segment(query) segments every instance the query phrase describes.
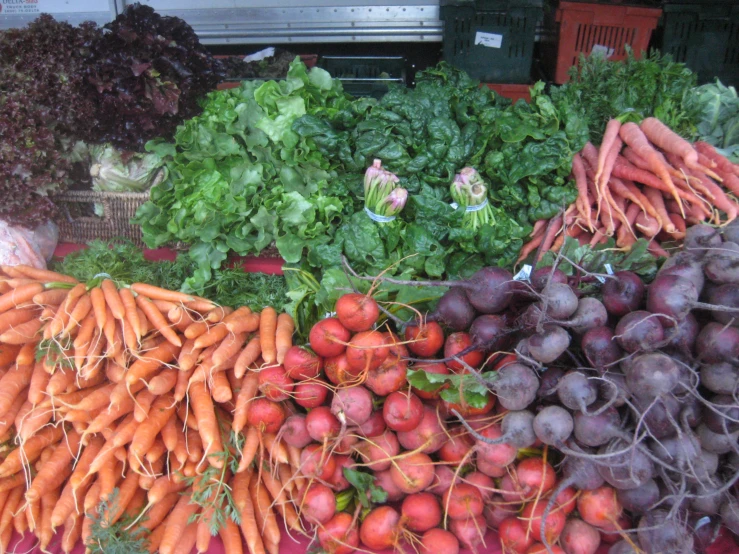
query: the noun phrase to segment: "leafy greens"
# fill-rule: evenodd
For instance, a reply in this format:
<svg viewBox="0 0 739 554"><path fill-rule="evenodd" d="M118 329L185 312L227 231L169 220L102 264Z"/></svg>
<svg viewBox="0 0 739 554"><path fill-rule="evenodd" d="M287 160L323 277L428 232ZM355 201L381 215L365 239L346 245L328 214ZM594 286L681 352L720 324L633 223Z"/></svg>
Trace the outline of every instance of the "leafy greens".
<svg viewBox="0 0 739 554"><path fill-rule="evenodd" d="M735 163L739 163L739 97L735 88L731 86L726 87L718 79L717 82L700 86L692 91L692 98L697 104L701 110L701 117L697 126L697 134L700 139L714 146L724 155Z"/></svg>

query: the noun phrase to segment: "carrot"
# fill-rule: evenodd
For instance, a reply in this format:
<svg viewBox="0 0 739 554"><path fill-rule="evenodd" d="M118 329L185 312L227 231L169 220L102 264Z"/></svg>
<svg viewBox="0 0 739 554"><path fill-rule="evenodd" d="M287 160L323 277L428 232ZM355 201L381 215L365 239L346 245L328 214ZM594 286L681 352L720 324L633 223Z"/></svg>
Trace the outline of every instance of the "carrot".
<svg viewBox="0 0 739 554"><path fill-rule="evenodd" d="M28 307L24 308L17 308L9 310L2 314L0 314L0 335L18 325L26 323L34 319L39 317L39 310L35 307Z"/></svg>
<svg viewBox="0 0 739 554"><path fill-rule="evenodd" d="M722 189L710 179L701 173L693 170L691 170L692 175L700 179L702 184L714 195L713 205L727 215L727 222L734 221L739 213L739 204L730 199Z"/></svg>
<svg viewBox="0 0 739 554"><path fill-rule="evenodd" d="M259 385L259 379L258 374L253 372L246 375L242 382L241 389L237 395L233 415L232 430L237 433L241 432L246 424L248 405L255 396Z"/></svg>
<svg viewBox="0 0 739 554"><path fill-rule="evenodd" d="M162 440L159 438L157 438L152 446L148 450L145 456L146 461L150 464L154 464L160 460L163 462L165 458L162 458L168 451Z"/></svg>
<svg viewBox="0 0 739 554"><path fill-rule="evenodd" d="M196 338L194 345L195 348L205 348L214 345L224 339L230 332L224 323L218 323Z"/></svg>
<svg viewBox="0 0 739 554"><path fill-rule="evenodd" d="M650 238L655 236L661 231L661 225L660 221L650 216L643 213L639 213L636 218L635 223L635 227L641 231L641 233Z"/></svg>
<svg viewBox="0 0 739 554"><path fill-rule="evenodd" d="M33 365L18 365L9 370L0 380L0 418L4 417L13 406L16 396L22 392L30 383L34 367Z"/></svg>
<svg viewBox="0 0 739 554"><path fill-rule="evenodd" d="M103 293L106 304L114 318L118 320L123 320L125 316L125 308L122 302L117 288L115 284L112 280L106 279L101 282L100 288Z"/></svg>
<svg viewBox="0 0 739 554"><path fill-rule="evenodd" d="M247 430L243 447L241 453L241 459L238 467L237 472L242 472L250 465L255 458L260 445L260 434L257 428L249 426Z"/></svg>
<svg viewBox="0 0 739 554"><path fill-rule="evenodd" d="M45 290L44 287L41 283L30 283L19 286L0 296L0 314L32 300L35 295Z"/></svg>
<svg viewBox="0 0 739 554"><path fill-rule="evenodd" d="M188 523L183 532L178 538L177 543L172 553L173 554L190 554L193 549L196 545L197 539L197 533L198 523Z"/></svg>
<svg viewBox="0 0 739 554"><path fill-rule="evenodd" d="M7 345L0 343L0 367L8 365L14 362L17 358L21 350L21 345Z"/></svg>
<svg viewBox="0 0 739 554"><path fill-rule="evenodd" d="M0 335L0 342L7 344L21 345L33 342L38 339L37 335L44 323L39 319L34 319L17 325L1 334Z"/></svg>
<svg viewBox="0 0 739 554"><path fill-rule="evenodd" d="M578 190L578 194L577 205L578 211L585 222L589 229L592 229L592 220L590 204L588 200L588 190L585 169L582 159L578 153L573 156L572 175Z"/></svg>
<svg viewBox="0 0 739 554"><path fill-rule="evenodd" d="M103 515L103 520L112 524L116 522L123 514L126 508L133 498L139 488L139 474L133 471L129 471L126 476L120 484L117 500L112 510L106 510Z"/></svg>
<svg viewBox="0 0 739 554"><path fill-rule="evenodd" d="M252 479L253 473L252 469L250 467L245 471L234 474L231 483L231 491L233 502L239 513L242 511L247 498L250 494L249 489L250 480Z"/></svg>
<svg viewBox="0 0 739 554"><path fill-rule="evenodd" d="M31 406L31 410L23 417L20 412L16 419L17 438L24 442L52 420L53 415L53 410L49 407L35 407ZM24 410L21 407L21 412Z"/></svg>
<svg viewBox="0 0 739 554"><path fill-rule="evenodd" d="M15 270L27 277L39 281L50 283L52 282L76 284L79 282L72 277L49 270L36 268L32 266L22 264L14 266Z"/></svg>
<svg viewBox="0 0 739 554"><path fill-rule="evenodd" d="M274 464L289 464L289 459L286 447L281 441L277 441L275 435L270 433L263 433L264 446L269 455L270 462Z"/></svg>
<svg viewBox="0 0 739 554"><path fill-rule="evenodd" d="M211 310L206 313L205 317L206 321L214 324L224 320L224 319L235 311L232 308L224 306L216 306Z"/></svg>
<svg viewBox="0 0 739 554"><path fill-rule="evenodd" d="M735 195L739 197L739 176L732 174L728 173L720 172L720 175L723 179L723 186Z"/></svg>
<svg viewBox="0 0 739 554"><path fill-rule="evenodd" d="M102 412L89 424L86 435L101 432L112 424L118 419L133 412L134 406L134 400L130 397L126 397L117 404L111 404L108 409Z"/></svg>
<svg viewBox="0 0 739 554"><path fill-rule="evenodd" d="M130 450L137 458L142 458L154 444L157 436L166 423L168 419L172 417L175 411L175 405L173 397L168 394L156 397L149 411L148 418L139 425L134 434L132 442L130 446Z"/></svg>
<svg viewBox="0 0 739 554"><path fill-rule="evenodd" d="M261 535L266 541L273 542L279 542L280 538L280 531L276 521L275 515L271 507L271 501L268 492L259 479L252 479L249 484L249 490L252 503L255 509L254 512L256 521Z"/></svg>
<svg viewBox="0 0 739 554"><path fill-rule="evenodd" d="M656 118L652 117L647 117L641 123L640 128L648 139L663 150L681 157L689 168L706 173L713 178L718 177L710 169L703 167L699 162L698 153L691 144L669 128Z"/></svg>
<svg viewBox="0 0 739 554"><path fill-rule="evenodd" d="M28 531L28 522L26 514L23 510L18 510L13 517L13 527L16 533L23 535Z"/></svg>
<svg viewBox="0 0 739 554"><path fill-rule="evenodd" d="M0 478L9 476L21 470L24 464L31 463L35 461L40 456L43 449L60 441L64 433L62 426L47 426L42 429L32 437L28 439L22 447L10 451L3 462L0 465Z"/></svg>
<svg viewBox="0 0 739 554"><path fill-rule="evenodd" d="M138 393L135 398L134 419L139 423L143 422L147 419L150 408L156 396L147 389L144 389Z"/></svg>
<svg viewBox="0 0 739 554"><path fill-rule="evenodd" d="M23 484L25 489L26 480L26 476L22 472L18 472L11 476L0 479L0 492L4 493L17 487ZM0 495L0 509L1 511L2 501L7 495Z"/></svg>
<svg viewBox="0 0 739 554"><path fill-rule="evenodd" d="M280 482L275 479L268 470L262 473L262 480L269 492L274 502L279 508L284 521L291 529L298 529L300 524L299 519L291 503L286 496L285 489Z"/></svg>
<svg viewBox="0 0 739 554"><path fill-rule="evenodd" d="M196 299L189 295L183 293L172 291L151 285L142 283L133 283L129 288L138 295L141 295L153 300L163 300L175 303L185 303L194 301Z"/></svg>
<svg viewBox="0 0 739 554"><path fill-rule="evenodd" d="M739 177L739 165L733 163L723 156L711 145L702 141L698 141L693 145L696 150L714 164L720 171L729 174L733 173ZM704 166L708 164L702 162Z"/></svg>
<svg viewBox="0 0 739 554"><path fill-rule="evenodd" d="M649 187L645 187L644 194L657 212L657 220L659 221L660 227L670 234L674 233L676 229L669 217L664 202L661 191Z"/></svg>
<svg viewBox="0 0 739 554"><path fill-rule="evenodd" d="M190 494L186 494L181 496L171 513L159 547L160 554L173 554L179 539L187 527L189 518L197 512L199 508L198 504L190 503Z"/></svg>
<svg viewBox="0 0 739 554"><path fill-rule="evenodd" d="M212 374L212 378L210 384L210 390L213 400L219 403L225 403L229 401L233 398L233 393L227 377L224 372L217 372Z"/></svg>
<svg viewBox="0 0 739 554"><path fill-rule="evenodd" d="M177 413L179 418L186 426L186 427L195 431L198 431L198 424L196 419L189 408L187 403L180 403L177 409Z"/></svg>
<svg viewBox="0 0 739 554"><path fill-rule="evenodd" d="M203 299L195 299L195 300L185 303L185 307L189 310L205 314L206 320L216 323L224 317L223 308L219 307L211 301ZM210 320L208 314L213 313Z"/></svg>
<svg viewBox="0 0 739 554"><path fill-rule="evenodd" d="M284 360L286 352L292 347L292 336L295 329L295 325L292 317L288 313L283 313L278 316L275 337L276 359L277 363L281 365Z"/></svg>
<svg viewBox="0 0 739 554"><path fill-rule="evenodd" d="M641 211L639 205L634 202L627 207L625 215L629 225L624 225L618 229L616 243L619 248L623 248L632 243L629 238L633 239L633 235L628 230L633 228L636 218Z"/></svg>
<svg viewBox="0 0 739 554"><path fill-rule="evenodd" d="M235 375L240 378L243 377L250 365L254 363L261 356L261 340L259 334L250 339L245 348L241 352L237 359L234 367Z"/></svg>
<svg viewBox="0 0 739 554"><path fill-rule="evenodd" d="M163 314L160 312L149 298L139 295L136 299L137 304L154 328L169 342L178 347L182 347L182 341L176 333L170 326Z"/></svg>
<svg viewBox="0 0 739 554"><path fill-rule="evenodd" d="M238 525L231 519L227 518L224 525L221 526L219 530L219 535L223 544L225 554L243 554L243 549L241 535Z"/></svg>
<svg viewBox="0 0 739 554"><path fill-rule="evenodd" d="M523 245L519 254L516 264L517 264L523 261L535 250L540 246L544 238L545 234L543 231L542 233L527 243Z"/></svg>
<svg viewBox="0 0 739 554"><path fill-rule="evenodd" d="M649 162L655 175L657 175L664 184L671 196L680 204L678 192L670 176L666 166L659 158L655 150L649 142L639 126L631 122L623 125L620 130L620 135L624 142L633 148L635 152Z"/></svg>
<svg viewBox="0 0 739 554"><path fill-rule="evenodd" d="M613 146L619 136L619 132L621 128L621 122L616 119L611 119L607 124L600 147L596 166L594 166L595 172L594 181L599 188L601 183L603 182L601 178L605 171L606 161L613 148ZM606 178L604 182L608 182Z"/></svg>
<svg viewBox="0 0 739 554"><path fill-rule="evenodd" d="M669 258L670 254L654 241L651 241L648 246L648 251L655 256Z"/></svg>
<svg viewBox="0 0 739 554"><path fill-rule="evenodd" d="M92 310L92 302L89 294L83 294L78 299L69 315L68 321L62 331L63 335L70 335L75 328L78 327L83 320Z"/></svg>
<svg viewBox="0 0 739 554"><path fill-rule="evenodd" d="M64 530L61 545L62 551L66 554L70 554L81 537L83 523L85 519L84 517L75 513L70 515L64 523Z"/></svg>
<svg viewBox="0 0 739 554"><path fill-rule="evenodd" d="M186 328L184 332L184 336L188 339L194 340L206 333L210 327L207 322L203 321L195 321Z"/></svg>
<svg viewBox="0 0 739 554"><path fill-rule="evenodd" d="M227 335L212 354L212 364L217 367L221 365L239 352L245 341L247 334L244 332L240 332Z"/></svg>
<svg viewBox="0 0 739 554"><path fill-rule="evenodd" d="M232 324L239 321L246 316L252 313L251 309L247 306L243 306L225 315L222 321L226 324L230 331L235 332L233 328L232 329Z"/></svg>
<svg viewBox="0 0 739 554"><path fill-rule="evenodd" d="M179 492L187 488L185 480L178 482L168 475L164 475L157 478L147 494L148 506L153 507L152 511L149 515L148 521L152 521L151 525L156 525L163 519L162 515L157 516L160 511L159 503L170 504L166 511L167 514L178 500L179 496ZM146 527L146 521L142 527Z"/></svg>
<svg viewBox="0 0 739 554"><path fill-rule="evenodd" d="M620 138L616 137L610 149L607 153L603 169L603 171L600 176L600 181L595 180L596 188L600 194L598 201L599 205L602 201L602 197L606 195L607 191L607 184L610 179L614 164L620 153L623 143Z"/></svg>
<svg viewBox="0 0 739 554"><path fill-rule="evenodd" d="M136 301L130 289L123 287L118 290L118 293L124 308L125 314L123 319L124 323L127 322L131 325L138 341L142 337L141 324L138 315Z"/></svg>
<svg viewBox="0 0 739 554"><path fill-rule="evenodd" d="M130 366L126 375L125 381L128 385L132 385L152 374L162 366L168 364L177 358L179 351L179 347L168 341L164 341L148 352L142 353L138 360Z"/></svg>
<svg viewBox="0 0 739 554"><path fill-rule="evenodd" d="M211 465L219 469L223 467L223 460L214 455L223 450L220 432L216 418L212 399L205 387L203 383L198 382L191 385L189 392L190 401L198 426L199 433L203 443L206 454L209 458Z"/></svg>
<svg viewBox="0 0 739 554"><path fill-rule="evenodd" d="M151 393L155 395L162 395L172 390L176 385L178 377L182 372L177 370L176 368L167 368L163 370L149 381L148 388Z"/></svg>
<svg viewBox="0 0 739 554"><path fill-rule="evenodd" d="M213 517L214 510L212 506L208 506L203 509L200 515L201 519L196 523L196 539L195 544L197 553L204 553L208 551L210 545L211 537L209 527ZM189 554L189 550L185 553Z"/></svg>
<svg viewBox="0 0 739 554"><path fill-rule="evenodd" d="M178 365L181 371L188 371L195 367L199 356L203 349L197 349L194 347L195 339L187 339L183 345L178 358Z"/></svg>
<svg viewBox="0 0 739 554"><path fill-rule="evenodd" d="M26 395L21 391L12 403L10 408L2 418L0 418L0 439L4 438L13 425L18 414L26 401ZM0 440L0 442L4 442L4 440Z"/></svg>
<svg viewBox="0 0 739 554"><path fill-rule="evenodd" d="M258 330L260 326L261 316L259 313L248 313L241 316L237 319L230 320L226 325L229 330L233 333L244 332L250 333Z"/></svg>
<svg viewBox="0 0 739 554"><path fill-rule="evenodd" d="M254 505L250 496L247 496L241 514L241 521L240 526L247 543L247 548L250 554L266 554L261 534L256 522Z"/></svg>
<svg viewBox="0 0 739 554"><path fill-rule="evenodd" d="M33 405L38 404L45 399L45 394L51 375L45 371L43 362L38 361L34 366L30 381L28 393L28 399Z"/></svg>
<svg viewBox="0 0 739 554"><path fill-rule="evenodd" d="M30 502L34 502L40 499L47 491L59 488L62 484L72 473L72 460L77 454L81 438L79 434L74 431L71 431L66 434L66 438L55 448L51 457L43 466L32 482L25 495L26 500Z"/></svg>
<svg viewBox="0 0 739 554"><path fill-rule="evenodd" d="M90 353L90 349L94 338L96 347L99 347L99 353L95 347L96 355L100 354L104 345L103 338L97 329L94 317L88 316L83 322L73 343L74 351L73 357L75 366L79 372L84 366Z"/></svg>
<svg viewBox="0 0 739 554"><path fill-rule="evenodd" d="M54 534L51 522L51 516L54 506L59 501L60 492L58 488L51 491L47 491L41 499L41 510L40 523L37 535L39 538L39 547L42 552L45 552L52 539Z"/></svg>
<svg viewBox="0 0 739 554"><path fill-rule="evenodd" d="M21 504L23 497L24 487L17 487L11 490L8 494L0 516L0 534L9 528L13 529L11 525L12 523L14 514ZM1 550L5 553L5 548Z"/></svg>

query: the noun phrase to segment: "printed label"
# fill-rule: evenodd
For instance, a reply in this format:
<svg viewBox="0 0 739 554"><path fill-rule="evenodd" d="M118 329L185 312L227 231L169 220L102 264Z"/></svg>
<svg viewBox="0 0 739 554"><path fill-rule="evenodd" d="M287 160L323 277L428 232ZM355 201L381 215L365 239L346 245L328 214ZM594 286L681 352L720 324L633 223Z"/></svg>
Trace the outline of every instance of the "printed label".
<svg viewBox="0 0 739 554"><path fill-rule="evenodd" d="M0 15L20 15L46 13L56 14L61 13L86 12L109 11L110 8L107 0L0 0Z"/></svg>
<svg viewBox="0 0 739 554"><path fill-rule="evenodd" d="M522 281L526 281L530 280L530 276L532 271L532 266L528 265L524 265L522 269L513 277L513 280Z"/></svg>
<svg viewBox="0 0 739 554"><path fill-rule="evenodd" d="M474 44L492 48L501 48L502 46L503 35L483 32L477 31L475 35L475 40Z"/></svg>
<svg viewBox="0 0 739 554"><path fill-rule="evenodd" d="M610 275L614 275L613 269L611 265L612 264L605 263L604 266L607 274Z"/></svg>
<svg viewBox="0 0 739 554"><path fill-rule="evenodd" d="M603 54L607 58L611 57L615 52L615 48L610 48L604 45L595 44L592 48L591 54Z"/></svg>

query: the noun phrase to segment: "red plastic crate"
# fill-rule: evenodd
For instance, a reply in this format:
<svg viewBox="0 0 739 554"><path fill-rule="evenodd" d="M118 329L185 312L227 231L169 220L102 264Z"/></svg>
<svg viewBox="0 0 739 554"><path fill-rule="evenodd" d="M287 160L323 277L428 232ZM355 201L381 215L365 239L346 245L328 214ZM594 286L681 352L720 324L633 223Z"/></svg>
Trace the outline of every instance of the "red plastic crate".
<svg viewBox="0 0 739 554"><path fill-rule="evenodd" d="M530 85L526 84L507 84L485 83L486 86L502 96L511 99L514 103L521 99L525 100L526 102L530 102L531 98L530 91Z"/></svg>
<svg viewBox="0 0 739 554"><path fill-rule="evenodd" d="M560 23L558 47L554 83L563 84L569 80L568 72L571 66L576 65L581 52L589 56L593 49L607 51L609 60L623 60L626 56L625 46L630 45L636 56L640 56L642 51L646 51L652 34L662 13L661 9L632 6L571 2L562 1L556 13L556 21Z"/></svg>

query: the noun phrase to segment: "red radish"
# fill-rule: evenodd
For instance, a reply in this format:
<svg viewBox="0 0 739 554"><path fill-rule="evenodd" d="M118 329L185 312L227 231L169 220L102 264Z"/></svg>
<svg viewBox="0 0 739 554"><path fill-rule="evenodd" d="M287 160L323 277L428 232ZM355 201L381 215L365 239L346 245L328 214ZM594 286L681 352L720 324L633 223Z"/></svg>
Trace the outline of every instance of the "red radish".
<svg viewBox="0 0 739 554"><path fill-rule="evenodd" d="M285 409L282 404L277 403L264 398L257 398L250 403L247 414L247 421L249 425L255 427L263 432L270 433L277 433L280 429L286 417Z"/></svg>
<svg viewBox="0 0 739 554"><path fill-rule="evenodd" d="M333 490L339 492L348 489L351 485L346 479L343 470L346 468L353 468L355 464L354 460L348 455L335 455L335 471L331 478L327 481L331 486Z"/></svg>
<svg viewBox="0 0 739 554"><path fill-rule="evenodd" d="M551 554L547 549L543 544L538 543L533 545L527 550L525 554ZM550 545L551 553L552 554L567 554L563 549L558 546L554 545Z"/></svg>
<svg viewBox="0 0 739 554"><path fill-rule="evenodd" d="M542 517L546 508L546 502L532 502L524 506L521 517L527 525L530 525L531 533L535 540L545 542L542 538L541 530L542 526ZM549 512L544 523L544 532L547 544L551 544L555 542L561 533L565 525L566 517L563 511L559 510L554 510Z"/></svg>
<svg viewBox="0 0 739 554"><path fill-rule="evenodd" d="M405 494L397 486L392 479L389 469L384 471L374 471L374 485L383 490L388 494L387 502L395 502L404 498Z"/></svg>
<svg viewBox="0 0 739 554"><path fill-rule="evenodd" d="M476 487L480 492L483 499L486 503L492 499L495 488L495 483L491 477L479 471L475 471L464 476L464 481L469 484Z"/></svg>
<svg viewBox="0 0 739 554"><path fill-rule="evenodd" d="M441 496L448 490L455 478L455 472L449 466L443 465L437 465L435 468L431 486L427 490L433 494Z"/></svg>
<svg viewBox="0 0 739 554"><path fill-rule="evenodd" d="M356 449L369 468L374 471L383 471L391 467L391 458L395 457L400 451L400 447L396 435L391 431L387 430L382 434L378 436L365 439L359 443Z"/></svg>
<svg viewBox="0 0 739 554"><path fill-rule="evenodd" d="M424 533L421 538L421 542L418 554L437 554L441 553L448 554L459 554L459 543L456 537L451 532L438 528L434 528Z"/></svg>
<svg viewBox="0 0 739 554"><path fill-rule="evenodd" d="M306 416L302 414L294 414L287 418L279 431L279 435L285 443L296 448L302 448L308 445L312 440L306 428Z"/></svg>
<svg viewBox="0 0 739 554"><path fill-rule="evenodd" d="M487 522L490 527L497 529L503 520L515 516L518 512L518 505L505 502L500 496L494 495L489 503L487 503L484 510L484 515Z"/></svg>
<svg viewBox="0 0 739 554"><path fill-rule="evenodd" d="M317 533L320 544L327 554L352 554L359 546L359 533L352 516L345 512L340 512L322 526L319 526Z"/></svg>
<svg viewBox="0 0 739 554"><path fill-rule="evenodd" d="M400 516L396 510L388 506L381 506L372 510L365 518L360 527L360 538L362 543L368 548L374 550L382 550L395 547L398 542L400 530L399 526Z"/></svg>
<svg viewBox="0 0 739 554"><path fill-rule="evenodd" d="M392 430L406 432L414 430L420 422L423 416L423 405L420 399L412 393L408 392L392 392L385 400L383 407L383 416L388 427Z"/></svg>
<svg viewBox="0 0 739 554"><path fill-rule="evenodd" d="M331 403L331 411L343 425L349 424L360 425L366 422L372 414L373 408L373 400L372 395L369 390L361 386L352 386L354 387L341 388L337 390Z"/></svg>
<svg viewBox="0 0 739 554"><path fill-rule="evenodd" d="M381 366L389 354L389 347L386 342L384 334L375 330L357 333L353 336L346 347L346 354L348 366L350 370L361 371L371 371Z"/></svg>
<svg viewBox="0 0 739 554"><path fill-rule="evenodd" d="M435 475L433 462L429 456L420 452L397 458L391 466L390 471L391 476L396 485L406 494L410 494L422 491L428 488L433 481Z"/></svg>
<svg viewBox="0 0 739 554"><path fill-rule="evenodd" d="M485 533L487 528L487 524L484 517L482 515L463 519L450 520L450 530L457 538L464 548L476 552L483 543Z"/></svg>
<svg viewBox="0 0 739 554"><path fill-rule="evenodd" d="M534 543L533 538L529 532L527 524L516 517L511 517L502 521L499 526L498 532L504 552L514 554L525 554L526 550Z"/></svg>
<svg viewBox="0 0 739 554"><path fill-rule="evenodd" d="M595 554L600 546L601 538L599 531L587 523L577 518L571 518L566 523L560 537L560 543L567 554Z"/></svg>
<svg viewBox="0 0 739 554"><path fill-rule="evenodd" d="M301 515L305 517L308 522L315 524L320 524L328 522L334 515L336 510L336 500L333 491L327 486L321 483L316 482L312 482L306 489L303 495L300 510Z"/></svg>
<svg viewBox="0 0 739 554"><path fill-rule="evenodd" d="M377 410L372 412L372 413L366 422L358 426L358 433L365 437L375 437L382 434L386 429L386 424L381 410Z"/></svg>
<svg viewBox="0 0 739 554"><path fill-rule="evenodd" d="M409 451L418 450L427 454L430 454L439 450L448 438L445 424L443 420L434 408L428 405L423 405L423 415L421 421L415 429L407 432L397 432L398 439L402 447Z"/></svg>
<svg viewBox="0 0 739 554"><path fill-rule="evenodd" d="M518 451L516 447L507 443L494 444L490 444L483 441L476 441L477 460L483 460L496 466L503 467L509 465L515 461ZM503 436L501 429L497 424L493 424L479 431L479 434L488 439L498 439Z"/></svg>
<svg viewBox="0 0 739 554"><path fill-rule="evenodd" d="M483 498L481 492L476 486L466 483L457 483L450 488L442 497L442 507L446 510L448 518L455 519L465 519L481 515L483 511Z"/></svg>
<svg viewBox="0 0 739 554"><path fill-rule="evenodd" d="M315 381L303 381L299 382L294 386L293 393L293 398L296 403L302 407L309 409L315 408L323 404L328 394L327 384L322 381L319 380Z"/></svg>
<svg viewBox="0 0 739 554"><path fill-rule="evenodd" d="M440 325L435 322L431 321L420 324L415 323L411 324L406 327L404 336L406 341L410 341L408 345L408 349L415 354L425 358L429 358L435 355L441 349L444 344L444 332Z"/></svg>
<svg viewBox="0 0 739 554"><path fill-rule="evenodd" d="M476 466L478 471L490 477L497 478L503 477L507 472L507 468L502 466L495 465L487 461L483 458L476 460Z"/></svg>
<svg viewBox="0 0 739 554"><path fill-rule="evenodd" d="M430 362L426 363L419 363L414 365L412 369L417 371L422 370L428 373L446 375L451 373L448 367L443 363L433 363ZM414 388L411 389L416 395L425 400L429 400L438 398L442 390L448 386L446 384L435 391L432 392L419 390Z"/></svg>
<svg viewBox="0 0 739 554"><path fill-rule="evenodd" d="M444 345L444 358L451 358L458 355L463 351L471 347L473 343L471 336L467 333L463 332L449 334ZM459 357L462 361L473 368L477 368L482 362L484 358L484 353L480 350L473 350ZM464 372L464 366L459 362L455 360L446 361L446 364L452 372Z"/></svg>
<svg viewBox="0 0 739 554"><path fill-rule="evenodd" d="M326 359L324 365L324 371L327 377L333 384L338 385L355 381L357 376L361 372L353 370L349 367L345 352L339 355L332 357Z"/></svg>
<svg viewBox="0 0 739 554"><path fill-rule="evenodd" d="M576 509L577 491L572 487L565 487L557 496L555 500L556 503L564 513L566 515L570 514Z"/></svg>
<svg viewBox="0 0 739 554"><path fill-rule="evenodd" d="M273 401L277 402L289 399L294 385L293 380L288 377L283 366L274 366L265 368L259 372L259 390L263 393L265 397Z"/></svg>
<svg viewBox="0 0 739 554"><path fill-rule="evenodd" d="M335 309L337 317L344 327L353 332L369 331L379 318L379 308L377 302L370 296L358 293L349 293L341 296L337 301Z"/></svg>
<svg viewBox="0 0 739 554"><path fill-rule="evenodd" d="M401 506L402 524L412 531L421 533L438 526L442 518L442 511L437 497L428 492L421 492L406 496Z"/></svg>
<svg viewBox="0 0 739 554"><path fill-rule="evenodd" d="M336 468L335 458L331 455L323 451L322 445L312 444L306 447L301 451L300 460L302 474L306 477L311 478L317 478L326 481L332 477Z"/></svg>
<svg viewBox="0 0 739 554"><path fill-rule="evenodd" d="M453 428L449 429L449 434L444 443L439 451L439 458L443 461L453 463L457 463L467 456L471 448L474 446L475 442L467 432L463 426L458 426Z"/></svg>
<svg viewBox="0 0 739 554"><path fill-rule="evenodd" d="M320 356L327 357L337 356L343 353L346 349L346 344L351 337L350 331L343 326L337 318L327 318L316 323L311 329L309 336L310 345L314 352Z"/></svg>
<svg viewBox="0 0 739 554"><path fill-rule="evenodd" d="M457 411L460 415L466 419L472 417L489 413L495 405L495 397L492 393L488 393L488 400L484 407L480 408L474 407L466 403L453 403L443 400L442 403L447 413L452 414L451 410Z"/></svg>
<svg viewBox="0 0 739 554"><path fill-rule="evenodd" d="M618 520L622 512L622 507L618 501L615 489L608 486L603 486L593 490L585 490L581 491L577 501L577 507L582 519L589 524L599 528L603 528Z"/></svg>
<svg viewBox="0 0 739 554"><path fill-rule="evenodd" d="M288 376L292 379L298 381L315 378L320 372L323 367L323 359L310 349L302 346L292 346L287 351L284 358L283 365Z"/></svg>
<svg viewBox="0 0 739 554"><path fill-rule="evenodd" d="M516 474L518 482L522 489L529 494L529 498L536 496L541 488L542 494L552 490L556 482L556 475L554 469L548 462L544 462L542 458L526 458L520 462L516 468Z"/></svg>
<svg viewBox="0 0 739 554"><path fill-rule="evenodd" d="M306 427L308 432L312 439L318 442L322 442L327 439L336 437L341 430L341 425L337 418L333 415L328 407L324 406L320 406L311 410L306 417Z"/></svg>

